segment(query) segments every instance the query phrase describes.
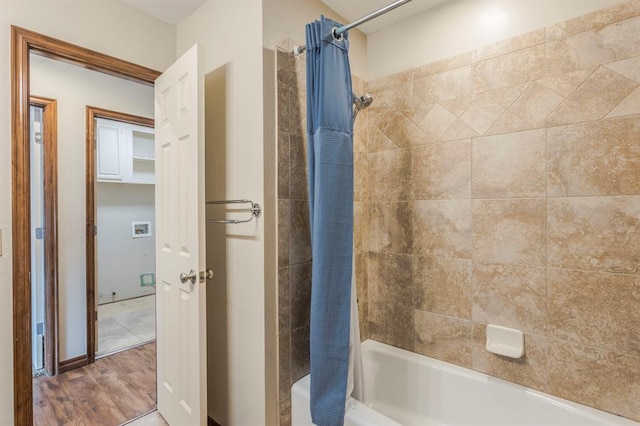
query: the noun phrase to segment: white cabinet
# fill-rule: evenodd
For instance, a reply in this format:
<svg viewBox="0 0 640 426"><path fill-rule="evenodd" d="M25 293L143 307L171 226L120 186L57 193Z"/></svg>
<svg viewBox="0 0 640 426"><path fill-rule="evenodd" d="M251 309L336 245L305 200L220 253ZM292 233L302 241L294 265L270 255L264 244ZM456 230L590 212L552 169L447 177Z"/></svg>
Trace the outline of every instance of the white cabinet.
<svg viewBox="0 0 640 426"><path fill-rule="evenodd" d="M127 123L104 119L96 119L96 145L97 167L97 181L102 182L112 182L146 184L155 184L155 166L154 129Z"/></svg>

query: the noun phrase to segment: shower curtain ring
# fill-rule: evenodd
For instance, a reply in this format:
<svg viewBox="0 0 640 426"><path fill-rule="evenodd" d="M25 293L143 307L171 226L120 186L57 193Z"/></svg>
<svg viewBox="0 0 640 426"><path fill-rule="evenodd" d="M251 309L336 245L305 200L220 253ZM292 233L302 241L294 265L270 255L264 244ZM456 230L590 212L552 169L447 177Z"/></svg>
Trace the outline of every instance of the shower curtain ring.
<svg viewBox="0 0 640 426"><path fill-rule="evenodd" d="M337 34L337 32L336 32L338 28L336 27L334 27L331 32L331 33L333 37L336 41L342 41L343 39L343 34Z"/></svg>

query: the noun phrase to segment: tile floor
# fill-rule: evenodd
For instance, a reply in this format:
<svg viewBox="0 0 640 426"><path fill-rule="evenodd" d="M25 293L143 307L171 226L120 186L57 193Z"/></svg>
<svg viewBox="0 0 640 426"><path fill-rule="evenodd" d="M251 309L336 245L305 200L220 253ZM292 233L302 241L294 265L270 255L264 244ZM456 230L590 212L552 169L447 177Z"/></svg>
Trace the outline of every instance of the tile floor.
<svg viewBox="0 0 640 426"><path fill-rule="evenodd" d="M98 306L98 347L97 356L101 356L155 340L155 295L151 295Z"/></svg>

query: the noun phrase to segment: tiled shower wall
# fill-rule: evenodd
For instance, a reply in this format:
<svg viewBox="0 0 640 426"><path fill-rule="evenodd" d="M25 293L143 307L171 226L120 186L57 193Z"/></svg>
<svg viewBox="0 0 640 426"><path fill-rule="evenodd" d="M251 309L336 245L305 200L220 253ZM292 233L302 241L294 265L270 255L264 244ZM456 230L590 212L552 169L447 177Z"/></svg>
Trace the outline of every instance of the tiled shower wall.
<svg viewBox="0 0 640 426"><path fill-rule="evenodd" d="M640 1L635 0L471 52L368 83L353 78L356 93L371 92L375 103L358 118L355 131L355 175L356 252L359 305L363 338L372 338L640 421ZM308 372L310 273L311 265L306 177L305 58L293 59L289 53L294 43L287 39L277 53L278 72L279 368L281 425L290 424L289 386ZM485 328L489 322L525 331L526 356L514 361L485 351Z"/></svg>
<svg viewBox="0 0 640 426"><path fill-rule="evenodd" d="M311 257L307 170L306 87L306 69L305 54L295 59L291 53L294 45L299 44L291 40L284 40L276 49L277 74L278 180L278 295L279 409L281 426L290 425L290 389L292 384L309 373L309 328L311 285ZM356 270L361 331L363 340L367 338L366 329L367 296L366 285L366 253L364 226L362 219L363 205L368 193L366 188L367 134L367 111L359 113L354 130L354 214L355 224L354 235ZM354 92L360 95L364 93L365 82L356 76L352 76Z"/></svg>
<svg viewBox="0 0 640 426"><path fill-rule="evenodd" d="M458 56L368 83L368 91L376 98L368 117L369 200L363 205L368 229L368 311L369 337L640 421L640 3L636 0ZM517 361L491 354L485 350L485 329L488 322L524 330L527 356Z"/></svg>

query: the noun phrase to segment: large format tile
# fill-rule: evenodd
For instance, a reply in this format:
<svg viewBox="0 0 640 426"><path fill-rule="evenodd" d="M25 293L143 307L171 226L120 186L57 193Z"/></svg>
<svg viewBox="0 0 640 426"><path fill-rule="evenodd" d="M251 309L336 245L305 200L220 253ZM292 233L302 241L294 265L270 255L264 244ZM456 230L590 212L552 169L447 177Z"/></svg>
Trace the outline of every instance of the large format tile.
<svg viewBox="0 0 640 426"><path fill-rule="evenodd" d="M413 306L413 257L410 255L386 253L382 254L370 253L368 261L368 275L369 279L368 294L369 300L374 302L391 301L408 306Z"/></svg>
<svg viewBox="0 0 640 426"><path fill-rule="evenodd" d="M548 257L550 266L565 268L635 274L640 273L640 196L622 197L555 198L549 199L548 210Z"/></svg>
<svg viewBox="0 0 640 426"><path fill-rule="evenodd" d="M290 301L291 323L291 329L294 330L310 324L310 320L311 290L312 262L310 262L290 266Z"/></svg>
<svg viewBox="0 0 640 426"><path fill-rule="evenodd" d="M640 116L632 116L548 129L549 187L549 196L623 195L631 195L640 194L640 146L637 141L640 133Z"/></svg>
<svg viewBox="0 0 640 426"><path fill-rule="evenodd" d="M521 95L509 109L519 117L523 118L528 124L534 127L539 126L544 120L564 99L563 97L546 87L538 83L534 83Z"/></svg>
<svg viewBox="0 0 640 426"><path fill-rule="evenodd" d="M633 6L627 2L623 2L603 9L558 23L547 28L547 39L548 41L573 35L583 32L595 29L599 29L607 25L630 18L637 15L638 11L634 10Z"/></svg>
<svg viewBox="0 0 640 426"><path fill-rule="evenodd" d="M549 371L549 392L560 397L575 401L636 420L640 421L640 357L633 356L598 348L569 343L564 341L550 340L548 365Z"/></svg>
<svg viewBox="0 0 640 426"><path fill-rule="evenodd" d="M475 200L473 204L473 238L474 260L479 261L503 263L516 263L532 265L546 265L546 201L542 199L506 199L504 200Z"/></svg>
<svg viewBox="0 0 640 426"><path fill-rule="evenodd" d="M473 305L473 320L478 323L499 325L519 329L527 332L545 335L546 329L547 293L545 267L474 262L473 271L473 286L474 290Z"/></svg>
<svg viewBox="0 0 640 426"><path fill-rule="evenodd" d="M465 367L470 368L472 364L472 352L471 354L473 322L417 310L415 312L415 351L421 354Z"/></svg>
<svg viewBox="0 0 640 426"><path fill-rule="evenodd" d="M562 339L605 348L640 356L640 276L557 269L549 269L548 307L549 335Z"/></svg>
<svg viewBox="0 0 640 426"><path fill-rule="evenodd" d="M432 201L414 201L414 253L422 255L464 258L471 258L472 250L472 200L436 200Z"/></svg>
<svg viewBox="0 0 640 426"><path fill-rule="evenodd" d="M290 238L289 265L307 262L311 260L311 240L309 212L309 203L305 200L290 200Z"/></svg>
<svg viewBox="0 0 640 426"><path fill-rule="evenodd" d="M460 141L429 145L422 147L416 147L413 151L413 191L414 199L434 199L471 198L471 144L469 140Z"/></svg>
<svg viewBox="0 0 640 426"><path fill-rule="evenodd" d="M473 198L537 197L544 197L546 193L546 129L528 131L473 139Z"/></svg>
<svg viewBox="0 0 640 426"><path fill-rule="evenodd" d="M370 200L373 202L410 200L412 190L411 161L412 155L410 149L399 149L395 150L379 152L370 154L369 158L370 186Z"/></svg>
<svg viewBox="0 0 640 426"><path fill-rule="evenodd" d="M369 231L369 242L368 247L370 251L374 252L409 253L413 253L413 205L409 202L392 202L388 203L374 203L368 204L370 209L368 213L369 221L368 225Z"/></svg>
<svg viewBox="0 0 640 426"><path fill-rule="evenodd" d="M473 76L475 88L479 92L513 85L525 82L539 79L544 77L545 63L545 46L542 44L522 50L477 63L473 65Z"/></svg>
<svg viewBox="0 0 640 426"><path fill-rule="evenodd" d="M472 261L467 259L416 256L414 264L414 301L416 309L424 311L467 319L471 319L471 313L473 294L473 289L471 281L471 275Z"/></svg>

